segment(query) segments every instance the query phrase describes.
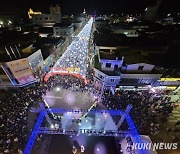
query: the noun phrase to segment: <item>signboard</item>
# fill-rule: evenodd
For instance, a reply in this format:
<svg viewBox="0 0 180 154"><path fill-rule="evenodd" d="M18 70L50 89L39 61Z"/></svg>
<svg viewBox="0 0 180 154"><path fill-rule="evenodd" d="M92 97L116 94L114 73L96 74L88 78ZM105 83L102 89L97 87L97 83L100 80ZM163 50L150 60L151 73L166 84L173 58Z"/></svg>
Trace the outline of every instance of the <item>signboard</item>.
<svg viewBox="0 0 180 154"><path fill-rule="evenodd" d="M32 71L29 64L28 60L25 58L22 59L9 62L6 63L7 66L10 70L14 77L18 82L19 84L23 84L33 81L35 79Z"/></svg>

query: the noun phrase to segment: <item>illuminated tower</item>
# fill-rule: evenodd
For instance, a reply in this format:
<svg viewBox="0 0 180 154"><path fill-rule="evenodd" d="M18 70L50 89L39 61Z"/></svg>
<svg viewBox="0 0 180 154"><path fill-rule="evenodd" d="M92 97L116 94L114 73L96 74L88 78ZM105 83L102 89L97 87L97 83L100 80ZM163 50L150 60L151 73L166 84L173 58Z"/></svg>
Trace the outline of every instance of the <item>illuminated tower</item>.
<svg viewBox="0 0 180 154"><path fill-rule="evenodd" d="M59 5L53 6L51 4L50 8L49 6L50 14L57 14L61 15L61 9Z"/></svg>

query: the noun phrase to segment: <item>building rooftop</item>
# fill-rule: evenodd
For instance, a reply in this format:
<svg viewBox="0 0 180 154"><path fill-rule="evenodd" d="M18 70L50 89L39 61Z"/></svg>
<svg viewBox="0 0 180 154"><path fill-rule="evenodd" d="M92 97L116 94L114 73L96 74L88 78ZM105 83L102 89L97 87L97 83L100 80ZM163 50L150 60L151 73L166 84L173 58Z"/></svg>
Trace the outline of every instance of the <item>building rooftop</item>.
<svg viewBox="0 0 180 154"><path fill-rule="evenodd" d="M33 45L36 49L41 49L42 54L44 59L46 59L51 53L55 45L56 46L57 46L63 43L65 40L64 38L58 38L44 37L46 38L41 38L36 41Z"/></svg>
<svg viewBox="0 0 180 154"><path fill-rule="evenodd" d="M127 53L125 54L121 53L119 54L123 54L125 63L128 64L144 63L149 64L153 64L153 63L148 56L144 55L141 54L141 52L134 50L136 51L131 52L131 53L127 51Z"/></svg>
<svg viewBox="0 0 180 154"><path fill-rule="evenodd" d="M72 27L72 23L70 22L64 22L60 23L56 23L53 27L60 27L61 28Z"/></svg>
<svg viewBox="0 0 180 154"><path fill-rule="evenodd" d="M101 64L99 62L97 54L94 58L95 64L94 62L94 67L102 72L107 75L112 76L119 76L120 75L119 72L115 71L105 71L101 69Z"/></svg>
<svg viewBox="0 0 180 154"><path fill-rule="evenodd" d="M31 52L26 52L28 53L22 52L19 48L19 53L18 52L15 47L16 46L12 46L12 48L14 52L14 55L12 52L10 48L8 46L7 49L10 54L10 56L6 53L5 48L3 52L4 53L0 53L0 61L1 63L6 62L7 62L20 59L25 58L26 58L35 52L34 50ZM20 53L20 55L18 54Z"/></svg>
<svg viewBox="0 0 180 154"><path fill-rule="evenodd" d="M123 58L119 55L107 53L104 53L100 52L99 55L100 55L100 59L104 59L113 60L120 60Z"/></svg>
<svg viewBox="0 0 180 154"><path fill-rule="evenodd" d="M31 32L25 33L19 31L4 29L5 28L1 29L0 30L0 46L3 46L11 44L21 44L21 47L24 43L25 45L26 47L28 43L29 46L29 44L30 44L39 37L39 34ZM31 42L29 43L27 42Z"/></svg>
<svg viewBox="0 0 180 154"><path fill-rule="evenodd" d="M41 33L49 34L53 34L53 27L39 27L38 32Z"/></svg>
<svg viewBox="0 0 180 154"><path fill-rule="evenodd" d="M45 37L38 39L34 44L34 46L38 46L49 45L59 45L59 44L64 42L64 38L59 37L59 38Z"/></svg>
<svg viewBox="0 0 180 154"><path fill-rule="evenodd" d="M122 46L128 46L129 44L129 43L126 36L123 34L112 34L108 32L102 32L102 33L98 31L94 33L94 43L98 46L107 46L111 47Z"/></svg>
<svg viewBox="0 0 180 154"><path fill-rule="evenodd" d="M109 22L109 20L100 18L96 19L95 18L95 22L99 21L102 22Z"/></svg>

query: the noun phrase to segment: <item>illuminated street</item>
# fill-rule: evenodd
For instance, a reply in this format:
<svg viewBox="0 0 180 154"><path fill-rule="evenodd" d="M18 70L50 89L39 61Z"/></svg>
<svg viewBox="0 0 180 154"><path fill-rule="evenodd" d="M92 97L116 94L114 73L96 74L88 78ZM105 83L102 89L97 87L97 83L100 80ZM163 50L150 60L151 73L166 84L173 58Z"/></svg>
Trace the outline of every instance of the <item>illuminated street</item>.
<svg viewBox="0 0 180 154"><path fill-rule="evenodd" d="M89 0L85 1L79 0L74 1L70 0L61 1L49 0L7 0L1 2L0 7L0 154L158 154L180 154L180 60L180 14L179 10L180 0L115 0L105 1L101 0L95 1Z"/></svg>
<svg viewBox="0 0 180 154"><path fill-rule="evenodd" d="M53 68L52 72L56 73L57 72L66 72L70 71L72 73L76 73L81 75L84 77L86 77L87 70L88 64L88 52L90 35L93 21L93 18L91 18L78 35L79 36L75 37L73 41L62 56L58 60ZM57 70L59 66L61 70ZM63 70L64 69L66 70Z"/></svg>

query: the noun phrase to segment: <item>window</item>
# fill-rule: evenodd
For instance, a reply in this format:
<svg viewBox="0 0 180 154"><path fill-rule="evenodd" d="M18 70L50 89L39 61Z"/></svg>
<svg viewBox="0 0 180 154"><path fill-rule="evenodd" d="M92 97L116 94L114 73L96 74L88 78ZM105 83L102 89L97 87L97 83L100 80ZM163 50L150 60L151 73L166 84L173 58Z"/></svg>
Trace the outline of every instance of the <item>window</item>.
<svg viewBox="0 0 180 154"><path fill-rule="evenodd" d="M104 77L102 75L98 74L98 76L100 79L104 79Z"/></svg>
<svg viewBox="0 0 180 154"><path fill-rule="evenodd" d="M115 79L111 79L111 82L115 82Z"/></svg>
<svg viewBox="0 0 180 154"><path fill-rule="evenodd" d="M46 18L45 16L45 20L48 20L47 16Z"/></svg>
<svg viewBox="0 0 180 154"><path fill-rule="evenodd" d="M114 65L115 70L117 67L118 69L118 65Z"/></svg>
<svg viewBox="0 0 180 154"><path fill-rule="evenodd" d="M138 70L143 70L144 66L140 66L139 65Z"/></svg>
<svg viewBox="0 0 180 154"><path fill-rule="evenodd" d="M110 68L111 67L111 63L106 63L106 67Z"/></svg>

